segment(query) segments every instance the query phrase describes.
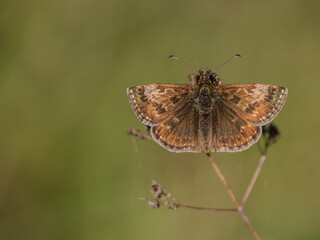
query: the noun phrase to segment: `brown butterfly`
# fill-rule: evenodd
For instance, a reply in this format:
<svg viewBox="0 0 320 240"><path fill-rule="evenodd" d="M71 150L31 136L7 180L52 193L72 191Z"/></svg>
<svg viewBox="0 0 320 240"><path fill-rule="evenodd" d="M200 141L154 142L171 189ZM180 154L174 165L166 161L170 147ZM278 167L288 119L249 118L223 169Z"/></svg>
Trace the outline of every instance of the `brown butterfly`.
<svg viewBox="0 0 320 240"><path fill-rule="evenodd" d="M258 141L262 132L261 126L271 122L277 115L285 102L288 90L282 86L259 84L222 84L220 79L214 71L235 57L240 55L236 54L231 58L213 71L201 68L198 72L193 69L175 56L170 56L183 64L193 70L196 74L190 77L191 84L152 84L135 86L127 89L128 98L135 113L139 120L145 125L150 127L151 135L156 142L166 149L173 152L198 152L203 151L208 153L209 151L218 152L235 152L245 150Z"/></svg>

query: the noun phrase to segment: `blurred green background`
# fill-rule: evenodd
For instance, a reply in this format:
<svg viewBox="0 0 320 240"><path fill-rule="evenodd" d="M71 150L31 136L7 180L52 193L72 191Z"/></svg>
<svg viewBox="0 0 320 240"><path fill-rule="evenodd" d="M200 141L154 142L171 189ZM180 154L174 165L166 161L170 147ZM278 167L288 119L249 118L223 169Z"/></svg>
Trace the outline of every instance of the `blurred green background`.
<svg viewBox="0 0 320 240"><path fill-rule="evenodd" d="M175 61L167 59L173 53L195 68L206 67L214 68L236 53L243 55L217 71L224 83L265 83L286 86L290 91L283 109L275 121L282 133L280 141L270 149L265 165L247 204L246 213L262 239L320 239L319 143L320 125L319 101L320 3L316 1L161 1L131 0L109 1L69 0L43 1L1 1L0 13L0 239L235 239L253 239L238 213L220 213L181 209L174 211L163 208L155 210L136 198L143 196L150 197L150 179L154 178L169 189L181 201L190 205L213 207L233 207L233 203L203 154L182 154L170 153L151 141L138 141L126 135L125 126L143 129L130 107L126 94L126 88L134 85L153 83L187 83L188 69ZM240 199L260 159L257 145L244 152L215 154L215 159Z"/></svg>

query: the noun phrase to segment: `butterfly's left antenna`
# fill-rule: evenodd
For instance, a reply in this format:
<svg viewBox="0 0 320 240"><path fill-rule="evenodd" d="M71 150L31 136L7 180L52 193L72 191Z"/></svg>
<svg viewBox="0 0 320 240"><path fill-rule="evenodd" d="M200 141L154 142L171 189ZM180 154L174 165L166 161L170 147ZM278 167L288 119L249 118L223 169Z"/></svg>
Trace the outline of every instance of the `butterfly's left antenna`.
<svg viewBox="0 0 320 240"><path fill-rule="evenodd" d="M212 70L214 71L220 68L225 65L225 64L229 62L236 57L241 57L241 55L240 54L236 54L234 55L221 65L214 69Z"/></svg>
<svg viewBox="0 0 320 240"><path fill-rule="evenodd" d="M169 58L175 59L181 63L185 66L192 70L194 72L199 75L199 73L191 67L182 61L177 57L173 55L169 56Z"/></svg>

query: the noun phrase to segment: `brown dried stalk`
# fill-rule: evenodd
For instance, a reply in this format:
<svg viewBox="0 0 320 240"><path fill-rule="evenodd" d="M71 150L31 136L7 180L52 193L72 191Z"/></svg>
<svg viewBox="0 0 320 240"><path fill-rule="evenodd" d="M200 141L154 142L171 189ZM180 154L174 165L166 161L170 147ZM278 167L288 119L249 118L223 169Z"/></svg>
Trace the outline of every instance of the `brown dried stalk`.
<svg viewBox="0 0 320 240"><path fill-rule="evenodd" d="M260 240L260 238L255 230L252 225L248 218L245 214L242 207L236 197L227 181L217 165L214 160L213 156L208 153L207 155L212 166L215 171L227 190L233 202L235 203L237 210L245 223L251 232L251 233L256 240Z"/></svg>
<svg viewBox="0 0 320 240"><path fill-rule="evenodd" d="M250 194L257 179L259 175L266 158L266 155L262 154L260 157L260 160L258 165L255 171L249 184L241 202L241 205L243 209L244 207L246 202Z"/></svg>
<svg viewBox="0 0 320 240"><path fill-rule="evenodd" d="M127 134L128 134L138 139L141 139L152 140L152 137L148 134L144 134L142 133L138 130L128 127L127 128Z"/></svg>
<svg viewBox="0 0 320 240"><path fill-rule="evenodd" d="M241 205L243 209L249 196L258 177L261 171L261 170L266 158L266 154L269 147L280 139L280 132L276 126L272 123L268 125L267 126L263 126L262 131L263 129L262 138L262 147L259 141L259 144L258 144L261 154L259 163L254 173L245 193L241 202Z"/></svg>

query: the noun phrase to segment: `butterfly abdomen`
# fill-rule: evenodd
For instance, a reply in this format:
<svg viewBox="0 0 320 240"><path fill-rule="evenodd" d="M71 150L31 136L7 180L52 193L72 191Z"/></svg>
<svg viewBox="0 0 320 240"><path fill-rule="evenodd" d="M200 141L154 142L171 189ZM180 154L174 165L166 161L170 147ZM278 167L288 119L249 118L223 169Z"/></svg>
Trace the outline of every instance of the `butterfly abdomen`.
<svg viewBox="0 0 320 240"><path fill-rule="evenodd" d="M200 140L202 148L203 151L207 153L210 151L209 147L210 143L210 139L212 139L212 134L211 136L212 130L211 132L212 119L212 115L209 111L209 113L204 113L200 114L199 119L199 120Z"/></svg>

